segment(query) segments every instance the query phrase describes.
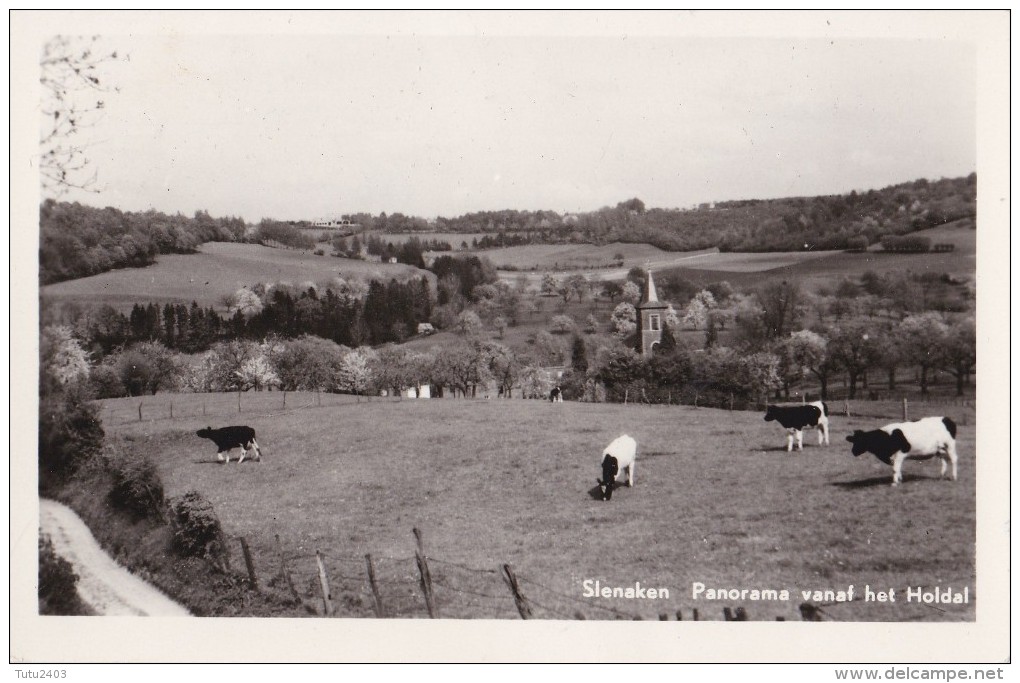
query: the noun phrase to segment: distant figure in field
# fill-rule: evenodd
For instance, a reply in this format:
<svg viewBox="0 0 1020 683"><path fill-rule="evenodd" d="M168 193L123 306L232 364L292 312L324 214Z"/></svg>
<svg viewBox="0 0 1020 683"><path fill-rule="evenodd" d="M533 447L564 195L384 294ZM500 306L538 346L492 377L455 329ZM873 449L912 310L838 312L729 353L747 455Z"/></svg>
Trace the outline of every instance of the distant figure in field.
<svg viewBox="0 0 1020 683"><path fill-rule="evenodd" d="M557 384L551 391L549 397L550 402L554 403L563 401L563 397L561 388Z"/></svg>

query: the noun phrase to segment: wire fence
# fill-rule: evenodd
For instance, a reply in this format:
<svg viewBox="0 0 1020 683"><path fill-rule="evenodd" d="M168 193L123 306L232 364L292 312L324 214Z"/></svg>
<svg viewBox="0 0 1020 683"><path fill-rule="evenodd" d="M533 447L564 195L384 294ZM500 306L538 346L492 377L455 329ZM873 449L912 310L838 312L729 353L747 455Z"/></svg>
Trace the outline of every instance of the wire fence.
<svg viewBox="0 0 1020 683"><path fill-rule="evenodd" d="M685 611L674 601L665 602L655 612L645 608L626 609L570 593L533 578L506 563L490 567L476 566L427 555L420 530L412 530L418 546L414 554L402 556L375 554L353 557L322 551L293 553L285 550L277 536L276 551L252 559L246 538L236 536L228 539L229 567L245 567L250 588L259 592L273 591L287 595L305 608L307 613L323 617L597 620L709 620L748 621L751 616L744 607L691 608ZM814 621L833 619L825 605L800 604L801 619ZM768 620L785 620L784 616L762 614L752 616Z"/></svg>
<svg viewBox="0 0 1020 683"><path fill-rule="evenodd" d="M173 394L104 400L99 402L103 423L112 426L143 422L187 420L206 418L210 421L227 420L241 416L252 418L268 418L312 408L346 407L420 400L404 397L361 396L323 392L301 391L265 391L257 392ZM976 410L976 398L939 395L897 394L891 391L873 392L862 398L849 399L839 388L829 391L826 402L831 412L837 415L886 419L913 419L934 414L949 414L964 426L973 421ZM728 396L710 396L686 390L660 396L650 396L641 392L626 396L624 403L631 406L681 406L698 408L705 407L744 411L764 410L767 404L800 402L818 400L818 396L810 394L782 400L764 399L754 402ZM481 400L477 399L429 399L434 400Z"/></svg>

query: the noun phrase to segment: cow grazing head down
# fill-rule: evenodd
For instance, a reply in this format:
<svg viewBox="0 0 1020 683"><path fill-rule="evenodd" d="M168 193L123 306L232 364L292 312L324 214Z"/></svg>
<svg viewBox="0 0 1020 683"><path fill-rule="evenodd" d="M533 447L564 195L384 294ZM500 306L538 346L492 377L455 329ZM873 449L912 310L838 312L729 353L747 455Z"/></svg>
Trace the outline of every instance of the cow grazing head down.
<svg viewBox="0 0 1020 683"><path fill-rule="evenodd" d="M852 444L852 454L856 457L871 451L878 459L886 464L892 464L892 458L897 452L908 453L911 449L911 445L901 429L895 429L890 433L880 429L867 431L855 430L853 434L846 437L847 441Z"/></svg>
<svg viewBox="0 0 1020 683"><path fill-rule="evenodd" d="M611 442L602 452L600 463L602 471L602 477L597 479L600 489L601 499L606 501L611 500L613 490L618 487L617 478L623 476L623 471L627 470L627 486L632 487L634 483L634 475L637 445L635 440L627 435L622 435Z"/></svg>
<svg viewBox="0 0 1020 683"><path fill-rule="evenodd" d="M607 454L604 457L602 464L602 478L597 479L600 489L602 500L608 501L611 500L613 490L616 486L616 477L619 472L619 466L617 458Z"/></svg>

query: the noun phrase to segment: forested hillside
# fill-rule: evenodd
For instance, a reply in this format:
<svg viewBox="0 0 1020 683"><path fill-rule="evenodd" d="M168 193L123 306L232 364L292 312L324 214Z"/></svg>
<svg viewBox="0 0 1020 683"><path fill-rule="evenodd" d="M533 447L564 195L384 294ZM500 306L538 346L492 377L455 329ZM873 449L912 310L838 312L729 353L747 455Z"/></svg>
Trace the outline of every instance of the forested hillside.
<svg viewBox="0 0 1020 683"><path fill-rule="evenodd" d="M848 249L863 249L887 236L904 234L976 216L976 173L963 178L915 181L858 194L724 202L691 209L648 208L637 197L593 212L561 215L553 211L487 211L431 221L398 213L391 215L352 214L347 217L365 231L400 232L488 233L494 236L484 244L474 240L475 247L574 242L601 244L616 242L647 243L668 251L686 251L717 247L723 251L749 252ZM137 213L47 200L40 208L40 282L44 284L88 276L116 268L150 265L160 253L189 253L205 241L242 241L250 231L241 218L215 218L200 210L191 218L152 211ZM249 237L261 243L309 249L315 245L290 223L263 219ZM420 254L398 259L421 266Z"/></svg>

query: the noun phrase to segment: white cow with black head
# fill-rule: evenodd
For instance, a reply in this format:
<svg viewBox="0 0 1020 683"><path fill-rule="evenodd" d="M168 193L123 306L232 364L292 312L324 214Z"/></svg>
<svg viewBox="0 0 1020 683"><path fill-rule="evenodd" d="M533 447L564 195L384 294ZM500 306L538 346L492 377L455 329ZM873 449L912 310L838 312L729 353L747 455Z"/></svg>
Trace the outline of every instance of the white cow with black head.
<svg viewBox="0 0 1020 683"><path fill-rule="evenodd" d="M617 477L621 476L624 470L627 469L627 486L632 487L634 483L634 474L637 444L633 438L625 434L613 440L603 451L600 460L600 466L602 470L602 477L597 479L603 501L611 500L613 490L618 486Z"/></svg>

